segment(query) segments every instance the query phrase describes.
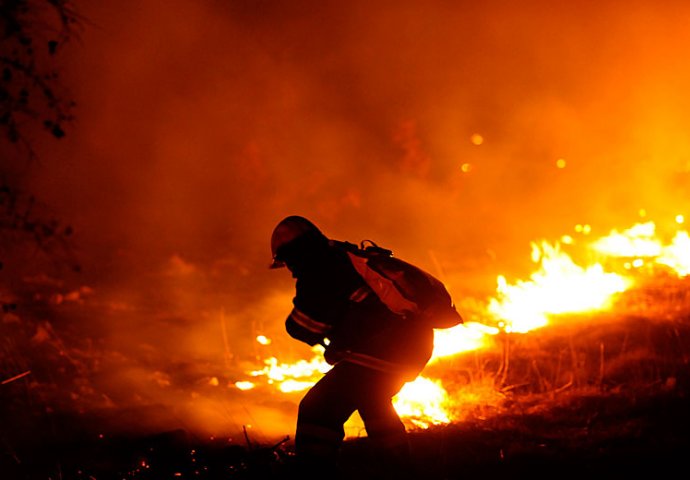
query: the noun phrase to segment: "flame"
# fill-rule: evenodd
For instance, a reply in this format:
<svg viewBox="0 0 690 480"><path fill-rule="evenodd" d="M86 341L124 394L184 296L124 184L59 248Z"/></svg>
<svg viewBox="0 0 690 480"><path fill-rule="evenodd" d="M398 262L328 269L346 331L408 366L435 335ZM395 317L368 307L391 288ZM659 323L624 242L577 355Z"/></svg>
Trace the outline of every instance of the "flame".
<svg viewBox="0 0 690 480"><path fill-rule="evenodd" d="M450 406L449 396L440 381L420 376L413 381L406 383L401 390L394 398L394 407L400 416L405 418L418 427L427 428L432 425L447 424L451 422L448 410Z"/></svg>
<svg viewBox="0 0 690 480"><path fill-rule="evenodd" d="M504 329L509 332L525 333L531 330L545 326L550 315L601 310L610 307L614 295L623 292L631 286L632 280L617 274L605 272L603 266L598 263L585 267L578 266L570 256L562 252L558 243L552 245L544 241L539 244L532 243L532 260L539 265L539 269L531 275L529 281L519 281L512 285L507 282L504 276L498 276L497 298L492 298L488 307L489 314L505 322Z"/></svg>
<svg viewBox="0 0 690 480"><path fill-rule="evenodd" d="M321 358L323 347L317 347L312 350L317 354L310 360L300 360L292 364L284 363L279 364L277 357L270 357L264 361L265 366L261 369L250 372L250 375L255 377L264 376L268 377L267 383L271 384L278 383L278 389L283 392L292 392L305 390L309 388L325 373L332 367Z"/></svg>
<svg viewBox="0 0 690 480"><path fill-rule="evenodd" d="M600 239L592 245L596 251L612 257L634 259L624 265L629 268L644 266L646 260L659 265L664 265L680 277L684 277L690 274L690 238L687 232L682 230L677 230L670 244L663 244L656 233L656 224L651 221L645 223L637 224L630 228L621 232L614 230L606 237ZM684 216L678 214L674 220L680 225L684 223Z"/></svg>
<svg viewBox="0 0 690 480"><path fill-rule="evenodd" d="M248 390L252 389L256 386L253 382L247 381L239 381L234 383L234 384L238 389L243 390Z"/></svg>
<svg viewBox="0 0 690 480"><path fill-rule="evenodd" d="M635 280L629 271L622 273L606 270L605 265L609 259L626 259L625 269L639 268L647 263L662 265L681 277L690 275L690 237L686 231L677 231L671 242L666 245L658 238L654 221L635 225L621 232L615 230L587 245L589 251L596 253L598 260L580 266L561 246L574 247L577 242L572 236L564 235L560 242L550 243L544 240L532 243L532 260L537 266L528 279L509 283L504 275L497 276L496 295L489 299L481 315L494 325L475 322L469 322L447 329L435 331L434 350L429 365L438 364L442 359L491 346L494 336L502 332L522 334L555 322L559 315L599 311L612 308L618 295L635 286ZM426 369L417 379L406 384L394 398L394 407L406 423L421 428L450 423L460 418L460 410L466 406L501 402L500 395L490 382L478 391L469 385L465 390L448 393L442 379L431 378ZM294 392L307 390L332 367L322 359L323 347L315 347L312 360L301 360L294 363L279 363L276 357L267 358L262 369L249 372L253 378L266 377L266 383L283 392ZM592 235L592 227L586 223L575 226L575 231L584 237ZM236 382L236 386L241 389L254 388L254 382ZM684 216L678 215L675 220L679 226L684 222ZM259 336L256 341L263 344L264 337Z"/></svg>
<svg viewBox="0 0 690 480"><path fill-rule="evenodd" d="M671 244L664 248L661 253L656 259L657 263L668 267L677 273L680 277L684 277L690 274L690 237L686 231L678 231Z"/></svg>
<svg viewBox="0 0 690 480"><path fill-rule="evenodd" d="M661 254L662 249L661 243L655 238L655 232L656 228L655 223L650 221L645 223L637 224L630 228L620 233L615 229L607 236L593 242L592 248L600 253L613 257L655 257Z"/></svg>
<svg viewBox="0 0 690 480"><path fill-rule="evenodd" d="M434 337L434 349L430 362L434 362L439 359L460 353L479 349L487 346L488 339L487 335L494 335L498 333L500 329L475 322L470 322L447 329L436 330Z"/></svg>

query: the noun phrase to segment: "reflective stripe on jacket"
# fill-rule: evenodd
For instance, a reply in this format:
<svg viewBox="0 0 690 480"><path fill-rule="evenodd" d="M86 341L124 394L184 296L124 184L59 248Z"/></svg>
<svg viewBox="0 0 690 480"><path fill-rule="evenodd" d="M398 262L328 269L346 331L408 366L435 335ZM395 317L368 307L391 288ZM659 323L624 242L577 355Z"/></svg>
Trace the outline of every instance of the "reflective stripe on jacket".
<svg viewBox="0 0 690 480"><path fill-rule="evenodd" d="M299 326L308 330L313 333L317 334L326 335L332 328L332 326L325 323L319 322L310 317L298 309L294 307L290 314L289 318L295 321Z"/></svg>
<svg viewBox="0 0 690 480"><path fill-rule="evenodd" d="M293 308L286 321L286 329L290 336L296 339L304 342L312 346L321 343L333 326L315 320L297 308Z"/></svg>
<svg viewBox="0 0 690 480"><path fill-rule="evenodd" d="M379 371L395 374L405 374L414 369L414 367L400 363L389 361L366 354L354 352L347 352L342 356L342 361L346 361Z"/></svg>

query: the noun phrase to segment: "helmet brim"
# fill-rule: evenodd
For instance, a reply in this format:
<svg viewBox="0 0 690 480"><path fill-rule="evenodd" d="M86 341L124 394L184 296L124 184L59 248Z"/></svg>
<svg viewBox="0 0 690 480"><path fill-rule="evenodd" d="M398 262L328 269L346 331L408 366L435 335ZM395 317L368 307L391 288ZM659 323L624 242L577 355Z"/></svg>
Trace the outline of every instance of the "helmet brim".
<svg viewBox="0 0 690 480"><path fill-rule="evenodd" d="M274 259L272 263L269 265L269 269L277 269L286 267L286 266L285 262L277 259Z"/></svg>

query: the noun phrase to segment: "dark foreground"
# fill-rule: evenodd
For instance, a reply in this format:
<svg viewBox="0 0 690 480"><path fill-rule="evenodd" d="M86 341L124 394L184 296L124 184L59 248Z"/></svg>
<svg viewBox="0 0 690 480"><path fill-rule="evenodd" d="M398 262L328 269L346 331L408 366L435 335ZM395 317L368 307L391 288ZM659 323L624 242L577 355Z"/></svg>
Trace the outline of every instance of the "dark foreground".
<svg viewBox="0 0 690 480"><path fill-rule="evenodd" d="M685 284L679 301L675 290L653 291L644 305L643 314L611 315L571 322L536 335L506 336L494 347L433 367L442 369L452 392L461 392L483 378L490 378L493 392L499 392L502 400L488 409L479 397L476 411L465 410L464 420L448 426L409 432L417 479L608 478L685 478L690 464L690 293ZM293 478L291 437L265 445L246 435L234 440L201 438L188 431L178 430L135 435L118 433L116 421L109 424L93 412L67 413L45 407L48 403L30 402L31 396L18 387L0 403L0 480L33 480L284 479ZM359 480L403 477L389 468L382 468L377 454L365 438L347 441L342 452L342 478ZM118 419L134 416L120 410ZM148 412L136 412L143 419Z"/></svg>
<svg viewBox="0 0 690 480"><path fill-rule="evenodd" d="M535 396L516 402L505 412L487 419L475 418L459 424L410 433L413 458L420 479L497 478L624 478L631 475L653 474L655 478L664 478L673 471L686 472L690 453L690 402L686 393L672 383L651 385L636 391L572 393L549 399ZM255 445L248 436L245 445L231 445L223 441L200 440L187 432L179 430L141 437L82 437L69 424L75 420L65 418L61 424L53 422L53 427L65 433L63 439L51 443L12 445L3 437L0 478L7 480L19 479L234 479L291 478L292 444L290 438L272 445ZM400 478L389 469L382 472L378 460L365 438L346 442L343 451L343 477L355 479ZM81 425L72 423L77 430Z"/></svg>

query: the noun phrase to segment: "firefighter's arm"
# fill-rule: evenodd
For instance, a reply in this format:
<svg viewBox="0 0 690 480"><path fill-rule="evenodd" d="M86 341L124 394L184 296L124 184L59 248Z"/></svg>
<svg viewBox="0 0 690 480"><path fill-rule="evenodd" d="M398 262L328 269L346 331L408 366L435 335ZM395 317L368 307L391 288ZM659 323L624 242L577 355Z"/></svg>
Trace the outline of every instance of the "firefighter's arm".
<svg viewBox="0 0 690 480"><path fill-rule="evenodd" d="M286 330L290 336L311 346L318 344L323 344L324 339L330 331L332 327L330 325L315 320L297 308L293 308L286 321Z"/></svg>

